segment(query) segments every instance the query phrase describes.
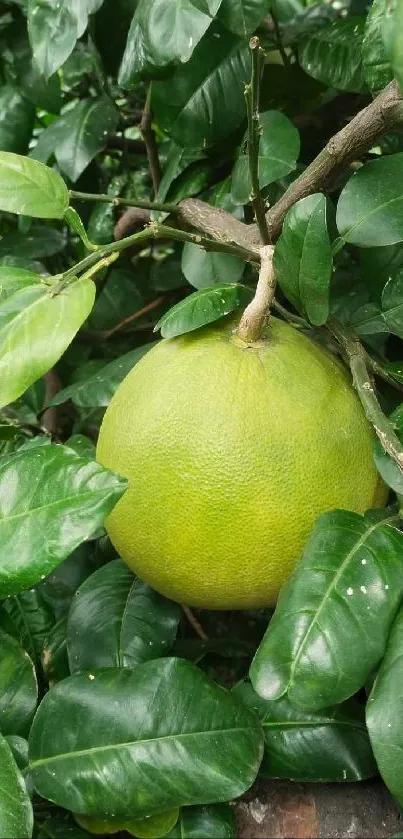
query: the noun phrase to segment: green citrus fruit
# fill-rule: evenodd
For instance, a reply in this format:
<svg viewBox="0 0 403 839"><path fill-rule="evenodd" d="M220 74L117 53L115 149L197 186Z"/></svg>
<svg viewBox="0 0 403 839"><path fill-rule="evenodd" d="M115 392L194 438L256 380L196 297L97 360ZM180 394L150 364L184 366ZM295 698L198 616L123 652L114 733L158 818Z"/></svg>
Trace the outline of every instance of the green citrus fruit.
<svg viewBox="0 0 403 839"><path fill-rule="evenodd" d="M105 523L111 539L122 558L146 582L170 598L194 606L216 609L254 608L274 604L281 586L293 568L318 514L338 507L358 512L385 503L385 491L379 481L372 457L373 435L346 371L332 354L291 327L272 317L262 339L250 348L234 336L232 319L158 344L138 363L119 387L106 412L101 429L97 452L99 462L129 478L129 487Z"/></svg>

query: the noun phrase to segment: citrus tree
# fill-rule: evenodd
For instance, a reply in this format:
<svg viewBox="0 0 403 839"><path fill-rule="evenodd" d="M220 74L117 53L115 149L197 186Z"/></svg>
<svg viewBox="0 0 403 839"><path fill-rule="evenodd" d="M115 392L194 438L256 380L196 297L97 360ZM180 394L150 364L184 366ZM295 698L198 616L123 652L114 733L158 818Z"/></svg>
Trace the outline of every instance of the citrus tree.
<svg viewBox="0 0 403 839"><path fill-rule="evenodd" d="M399 804L403 803L402 735L403 649L403 537L400 527L400 500L403 493L403 361L403 3L399 0L310 2L288 0L0 0L0 178L0 837L77 837L126 831L138 837L235 837L234 801L260 777L316 781L358 781L380 774ZM318 518L292 575L285 583L276 608L196 611L147 585L119 557L103 525L128 490L128 481L113 462L96 461L95 447L104 412L121 382L149 352L165 353L161 339L204 334L209 324L236 325L235 339L243 349L259 347L274 316L298 348L310 336L327 359L341 358L357 394L354 399L370 441L368 470L378 471L379 498L363 489L347 461L333 480L348 474L357 510L329 509ZM301 498L308 491L306 470L315 453L308 432L298 443L305 452L299 476ZM329 411L318 418L331 437L341 418ZM284 499L279 515L293 527L291 500ZM234 527L230 504L220 518L221 529ZM172 399L164 388L164 411Z"/></svg>

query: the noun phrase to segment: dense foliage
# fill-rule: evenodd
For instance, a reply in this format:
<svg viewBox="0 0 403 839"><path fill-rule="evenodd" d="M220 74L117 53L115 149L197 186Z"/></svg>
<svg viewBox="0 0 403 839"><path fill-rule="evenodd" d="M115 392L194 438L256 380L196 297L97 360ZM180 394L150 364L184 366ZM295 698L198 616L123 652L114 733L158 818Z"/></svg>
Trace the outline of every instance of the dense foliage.
<svg viewBox="0 0 403 839"><path fill-rule="evenodd" d="M334 0L324 3L294 0L0 0L0 742L0 837L76 837L127 830L136 837L234 837L233 799L243 794L258 777L322 781L359 781L380 773L396 798L403 804L402 651L403 538L398 509L403 489L403 358L403 100L403 0ZM391 491L389 508L362 516L338 510L320 517L272 618L270 612L194 614L158 594L131 573L120 560L102 528L105 517L125 491L126 480L95 463L95 443L103 413L119 383L156 340L193 330L245 305L253 295L262 241L273 242L279 314L344 356L377 437L375 463Z"/></svg>

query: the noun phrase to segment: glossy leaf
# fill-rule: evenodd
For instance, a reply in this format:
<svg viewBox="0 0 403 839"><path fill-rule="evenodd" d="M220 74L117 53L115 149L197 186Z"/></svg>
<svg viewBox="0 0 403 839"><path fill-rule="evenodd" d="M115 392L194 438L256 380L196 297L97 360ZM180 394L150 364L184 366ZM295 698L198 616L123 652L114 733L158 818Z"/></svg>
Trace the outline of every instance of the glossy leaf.
<svg viewBox="0 0 403 839"><path fill-rule="evenodd" d="M324 194L316 193L298 201L288 212L284 222L282 233L277 242L274 255L274 262L277 280L284 294L297 309L306 313L311 322L316 325L321 325L326 322L329 312L330 283L332 274L332 250L328 232L326 219L327 203Z"/></svg>
<svg viewBox="0 0 403 839"><path fill-rule="evenodd" d="M265 739L265 750L260 772L264 777L289 779L297 781L320 782L357 781L376 776L377 769L365 725L364 708L353 699L334 707L310 712L297 710L285 696L273 701L264 699L257 695L249 683L240 683L234 691L248 706L256 711L262 723Z"/></svg>
<svg viewBox="0 0 403 839"><path fill-rule="evenodd" d="M5 629L18 639L23 647L34 660L40 657L45 639L54 625L54 617L51 609L44 599L39 590L35 589L30 589L18 595L7 598L2 604L0 618L0 626L3 626L2 616L5 615L12 623L14 628L13 632L4 625Z"/></svg>
<svg viewBox="0 0 403 839"><path fill-rule="evenodd" d="M156 79L165 75L170 68L188 61L198 43L207 30L220 5L221 0L139 0L130 28L119 74L119 84L124 88L132 88L142 79Z"/></svg>
<svg viewBox="0 0 403 839"><path fill-rule="evenodd" d="M42 653L41 661L45 676L50 687L70 675L70 671L67 653L67 619L63 616L52 628L45 640Z"/></svg>
<svg viewBox="0 0 403 839"><path fill-rule="evenodd" d="M28 0L28 32L35 61L40 71L47 79L61 67L73 50L78 36L78 23L70 3L63 0Z"/></svg>
<svg viewBox="0 0 403 839"><path fill-rule="evenodd" d="M177 143L192 148L206 148L222 139L238 127L245 117L244 86L250 76L250 51L246 42L221 29L210 30L195 50L191 59L186 65L177 69L171 79L153 84L153 105L155 116L158 122ZM225 90L225 102L222 98Z"/></svg>
<svg viewBox="0 0 403 839"><path fill-rule="evenodd" d="M378 767L384 781L390 791L401 807L403 803L403 785L402 762L403 742L401 721L403 710L403 660L402 656L403 640L403 613L401 609L391 631L385 656L382 662L368 701L366 717L368 730Z"/></svg>
<svg viewBox="0 0 403 839"><path fill-rule="evenodd" d="M29 656L15 639L0 630L0 729L3 735L11 734L23 736L28 734L37 704L37 684L34 666Z"/></svg>
<svg viewBox="0 0 403 839"><path fill-rule="evenodd" d="M109 135L115 132L119 116L118 111L111 99L107 97L93 99L84 99L78 102L65 116L61 117L57 124L58 132L54 149L56 159L63 172L74 182L76 181L91 161L106 144Z"/></svg>
<svg viewBox="0 0 403 839"><path fill-rule="evenodd" d="M76 333L91 311L95 296L95 285L91 280L81 279L67 286L56 294L45 286L34 286L22 289L0 304L0 407L4 406L18 398L28 387L50 369L58 360L72 341Z"/></svg>
<svg viewBox="0 0 403 839"><path fill-rule="evenodd" d="M403 152L379 158L366 164L353 174L342 191L337 206L337 225L340 235L346 242L362 247L367 247L391 245L403 241Z"/></svg>
<svg viewBox="0 0 403 839"><path fill-rule="evenodd" d="M331 87L342 90L351 91L361 91L365 85L361 57L361 47L363 35L363 18L357 17L347 17L349 18L336 20L301 39L299 43L299 61L305 71L314 78Z"/></svg>
<svg viewBox="0 0 403 839"><path fill-rule="evenodd" d="M260 133L258 162L259 168L259 183L261 188L287 175L295 169L300 147L299 133L293 124L285 115L278 111L267 111L260 115L261 135ZM249 162L247 152L243 151L238 158L232 174L232 197L238 204L245 204L250 200L251 188L249 169Z"/></svg>
<svg viewBox="0 0 403 839"><path fill-rule="evenodd" d="M230 254L206 251L198 246L191 243L186 243L183 249L182 256L182 271L189 283L197 289L224 283L237 283L241 278L245 269L245 265L244 261Z"/></svg>
<svg viewBox="0 0 403 839"><path fill-rule="evenodd" d="M272 0L223 0L218 13L218 17L225 26L232 32L240 36L245 37L251 34L269 11L272 4Z"/></svg>
<svg viewBox="0 0 403 839"><path fill-rule="evenodd" d="M234 809L226 804L183 808L180 812L178 821L176 825L168 835L169 839L200 839L201 836L204 839L235 839L236 835L236 823Z"/></svg>
<svg viewBox="0 0 403 839"><path fill-rule="evenodd" d="M294 707L315 710L342 702L360 689L379 662L384 652L389 631L401 598L403 582L403 534L382 519L337 510L322 515L317 522L296 569L281 591L276 610L252 664L250 673L253 686L258 694L267 699L280 699L286 692Z"/></svg>
<svg viewBox="0 0 403 839"><path fill-rule="evenodd" d="M156 342L141 346L110 362L87 378L83 378L62 390L50 401L48 405L59 405L70 400L78 407L105 407L109 404L116 389L137 362L154 346Z"/></svg>
<svg viewBox="0 0 403 839"><path fill-rule="evenodd" d="M403 338L403 272L400 271L396 274L391 276L387 282L382 292L380 306L373 303L366 304L355 312L351 320L351 324L358 334L362 336L391 332Z"/></svg>
<svg viewBox="0 0 403 839"><path fill-rule="evenodd" d="M390 0L386 6L383 33L386 51L392 67L392 73L402 88L403 83L403 5L402 0Z"/></svg>
<svg viewBox="0 0 403 839"><path fill-rule="evenodd" d="M10 748L17 765L20 770L25 770L28 765L28 741L18 735L7 735L5 738ZM26 783L28 782L28 778L26 778Z"/></svg>
<svg viewBox="0 0 403 839"><path fill-rule="evenodd" d="M178 807L174 809L161 813L148 816L142 819L128 821L120 819L104 819L100 817L96 818L85 816L80 816L76 814L75 818L78 824L82 826L92 834L116 834L114 833L125 831L139 839L160 839L165 836L178 821L179 811Z"/></svg>
<svg viewBox="0 0 403 839"><path fill-rule="evenodd" d="M94 557L94 551L92 543L86 542L73 551L40 585L40 590L45 600L51 607L56 619L67 616L75 592L84 581L97 567ZM86 459L96 459L85 454Z"/></svg>
<svg viewBox="0 0 403 839"><path fill-rule="evenodd" d="M0 266L0 306L4 301L5 299L24 288L41 282L41 277L34 273L24 269L5 266Z"/></svg>
<svg viewBox="0 0 403 839"><path fill-rule="evenodd" d="M40 162L8 152L0 152L0 209L8 212L41 218L62 218L69 204L69 197L67 187L57 172L45 166Z"/></svg>
<svg viewBox="0 0 403 839"><path fill-rule="evenodd" d="M371 90L379 91L385 87L393 78L393 74L387 54L384 41L384 37L385 17L387 9L388 0L374 0L369 10L365 26L362 48L362 56L365 79L368 86Z"/></svg>
<svg viewBox="0 0 403 839"><path fill-rule="evenodd" d="M69 614L67 640L70 669L72 674L93 668L98 669L108 667L133 667L139 663L165 655L174 642L181 613L179 605L163 597L133 575L129 568L120 560L115 560L100 568L83 583L74 596Z"/></svg>
<svg viewBox="0 0 403 839"><path fill-rule="evenodd" d="M377 437L374 444L374 457L377 468L385 483L393 489L399 495L403 494L403 474L398 464L386 452ZM403 405L399 405L390 415L390 419L393 424L396 433L401 440L403 437ZM395 376L399 381L399 375Z"/></svg>
<svg viewBox="0 0 403 839"><path fill-rule="evenodd" d="M195 666L179 659L162 659L142 664L133 669L113 669L70 677L51 689L41 703L30 733L30 768L37 793L74 812L93 815L142 817L184 805L222 801L239 795L249 787L256 776L262 754L262 731L258 719L239 701L212 683ZM75 716L74 734L64 723L73 712Z"/></svg>
<svg viewBox="0 0 403 839"><path fill-rule="evenodd" d="M29 233L22 233L18 231L14 231L3 237L0 241L0 257L4 254L10 253L21 257L25 257L32 259L51 256L63 249L65 245L65 236L58 230L43 225L39 226L32 226ZM0 272L5 269L0 268Z"/></svg>
<svg viewBox="0 0 403 839"><path fill-rule="evenodd" d="M35 109L32 103L23 96L17 87L3 84L0 89L0 151L14 152L20 154L25 154L28 150L29 143L32 134L35 116Z"/></svg>
<svg viewBox="0 0 403 839"><path fill-rule="evenodd" d="M95 463L79 457L66 448L56 445L49 445L5 456L0 459L0 540L2 547L2 556L0 564L0 597L18 593L40 581L48 574L82 542L96 532L126 487L126 481ZM32 482L32 474L36 475L36 480Z"/></svg>
<svg viewBox="0 0 403 839"><path fill-rule="evenodd" d="M0 733L0 757L1 773L0 796L0 834L3 839L14 839L18 836L22 839L28 839L32 836L33 822L32 806L22 777L10 750L9 745Z"/></svg>
<svg viewBox="0 0 403 839"><path fill-rule="evenodd" d="M163 338L171 338L192 331L223 317L250 301L251 293L245 286L233 284L218 284L211 287L201 289L178 303L165 314L156 325L154 331L160 330Z"/></svg>

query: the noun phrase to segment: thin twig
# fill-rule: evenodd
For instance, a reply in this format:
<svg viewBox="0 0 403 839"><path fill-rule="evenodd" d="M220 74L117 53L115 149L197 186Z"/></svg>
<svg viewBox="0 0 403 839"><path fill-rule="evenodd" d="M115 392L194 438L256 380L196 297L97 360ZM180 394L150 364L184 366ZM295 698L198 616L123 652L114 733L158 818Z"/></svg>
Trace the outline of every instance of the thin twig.
<svg viewBox="0 0 403 839"><path fill-rule="evenodd" d="M200 623L193 613L191 609L186 605L182 604L182 609L188 621L195 631L199 638L205 641L208 640L208 636L204 630Z"/></svg>
<svg viewBox="0 0 403 839"><path fill-rule="evenodd" d="M244 311L239 325L236 331L236 336L247 344L251 344L259 340L274 297L276 283L273 262L274 247L269 244L261 248L261 264L258 281L254 298Z"/></svg>
<svg viewBox="0 0 403 839"><path fill-rule="evenodd" d="M125 318L111 329L102 331L97 333L97 337L101 339L106 340L110 338L136 320L144 316L160 306L164 301L164 296L160 296Z"/></svg>
<svg viewBox="0 0 403 839"><path fill-rule="evenodd" d="M373 427L384 449L398 465L399 469L403 472L403 447L395 433L393 425L383 412L377 398L373 384L367 368L367 359L365 351L356 335L333 318L329 318L327 325L334 336L346 354L352 375L354 384L366 415Z"/></svg>
<svg viewBox="0 0 403 839"><path fill-rule="evenodd" d="M259 149L261 130L259 112L259 103L260 81L262 65L262 52L258 37L254 36L250 41L250 46L252 57L252 65L251 82L245 86L245 94L248 122L248 157L251 186L251 193L250 197L254 210L262 243L266 245L270 243L270 238L265 217L265 208L259 185Z"/></svg>
<svg viewBox="0 0 403 839"><path fill-rule="evenodd" d="M156 140L155 133L152 127L151 93L152 88L150 83L148 90L145 105L139 127L141 133L145 144L154 191L154 196L157 196L161 178L161 171Z"/></svg>
<svg viewBox="0 0 403 839"><path fill-rule="evenodd" d="M403 384L399 382L390 374L383 368L382 364L375 359L367 352L366 353L367 363L371 368L374 374L375 375L383 380L400 392L403 392Z"/></svg>
<svg viewBox="0 0 403 839"><path fill-rule="evenodd" d="M270 13L273 23L278 48L285 68L288 69L290 68L290 61L286 51L283 44L282 37L275 8L272 8Z"/></svg>
<svg viewBox="0 0 403 839"><path fill-rule="evenodd" d="M179 213L178 206L174 204L150 201L141 199L130 199L115 197L105 194L95 194L79 192L74 190L70 190L70 198L73 200L98 202L99 203L110 203L117 207L122 206L133 207L142 209L153 210L170 213Z"/></svg>
<svg viewBox="0 0 403 839"><path fill-rule="evenodd" d="M283 306L274 298L272 305L273 309L275 309L286 321L290 323L296 327L307 329L312 329L311 325L302 317L298 315L292 313Z"/></svg>

